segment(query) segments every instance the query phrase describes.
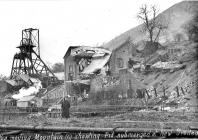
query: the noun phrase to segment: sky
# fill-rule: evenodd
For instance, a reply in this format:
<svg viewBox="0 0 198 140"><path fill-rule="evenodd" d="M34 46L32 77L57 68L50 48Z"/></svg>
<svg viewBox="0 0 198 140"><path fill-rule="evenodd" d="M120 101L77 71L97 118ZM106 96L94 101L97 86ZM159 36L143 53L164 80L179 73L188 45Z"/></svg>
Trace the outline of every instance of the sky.
<svg viewBox="0 0 198 140"><path fill-rule="evenodd" d="M21 30L28 28L39 28L41 57L47 64L53 64L57 62L63 62L63 57L68 47L73 45L98 46L109 41L124 32L140 24L137 18L138 11L142 4L155 5L159 8L161 12L182 0L36 0L32 1L24 0L0 0L0 42L1 40L0 49L0 74L9 76L11 72L11 68L14 55L18 50L16 47L20 44L21 38Z"/></svg>

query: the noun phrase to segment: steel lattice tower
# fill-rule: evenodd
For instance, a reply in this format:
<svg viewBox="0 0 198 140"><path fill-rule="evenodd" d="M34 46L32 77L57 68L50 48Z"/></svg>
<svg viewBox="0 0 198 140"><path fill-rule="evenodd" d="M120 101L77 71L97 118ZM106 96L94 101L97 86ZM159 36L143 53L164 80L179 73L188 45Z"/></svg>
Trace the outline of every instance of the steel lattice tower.
<svg viewBox="0 0 198 140"><path fill-rule="evenodd" d="M40 56L39 36L39 31L40 30L30 28L22 30L22 39L20 43L20 46L16 47L20 49L20 52L15 54L13 60L11 74L10 78L13 79L18 75L25 74L26 74L30 76L45 77L57 79L53 73L42 60Z"/></svg>

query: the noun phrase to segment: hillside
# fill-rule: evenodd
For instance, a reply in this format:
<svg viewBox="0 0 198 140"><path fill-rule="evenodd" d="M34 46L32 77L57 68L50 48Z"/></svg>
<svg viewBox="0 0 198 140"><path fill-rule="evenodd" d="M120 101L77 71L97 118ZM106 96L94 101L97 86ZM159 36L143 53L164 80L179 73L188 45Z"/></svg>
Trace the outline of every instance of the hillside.
<svg viewBox="0 0 198 140"><path fill-rule="evenodd" d="M137 80L141 81L143 85L145 85L148 89L155 87L160 97L162 97L164 93L164 89L165 87L167 97L166 102L167 107L172 103L177 104L181 108L189 106L197 106L197 102L196 98L197 94L197 60L196 58L197 54L197 43L188 40L188 36L185 30L185 26L190 23L194 16L198 11L198 1L184 1L174 5L161 13L157 17L157 19L162 21L169 26L160 36L159 39L159 43L163 46L168 48L171 47L177 47L182 50L178 57L174 56L178 64L185 65L185 68L167 72L168 71L154 71L147 74L139 73L135 73ZM137 48L139 48L141 43L140 42L147 40L147 36L139 30L143 27L140 25L130 30L111 40L111 41L104 45L104 47L113 50L120 46L124 42L129 38L136 44ZM154 53L149 56L151 60L148 61L156 61L154 60L160 61L158 53ZM149 103L156 105L162 100L158 97L149 100ZM174 60L171 58L166 58L162 61L169 63ZM179 95L177 95L176 90L177 87L179 87ZM181 37L178 42L177 38L178 33ZM130 105L133 101L136 105L137 104L134 100L128 102Z"/></svg>
<svg viewBox="0 0 198 140"><path fill-rule="evenodd" d="M159 41L162 45L164 43L173 41L176 35L178 34L182 34L182 38L183 40L187 39L187 36L184 29L185 25L186 24L191 21L191 20L196 12L198 12L198 1L184 1L179 3L178 3L169 8L158 15L157 18L159 20L163 20L163 23L167 25L169 25L168 26L167 30L162 33L159 38ZM112 50L116 48L122 44L126 39L130 37L133 42L136 43L142 40L147 38L148 37L144 35L146 34L139 31L142 27L142 25L140 25L127 31L113 39L109 42L104 45L104 47L110 49L108 50Z"/></svg>

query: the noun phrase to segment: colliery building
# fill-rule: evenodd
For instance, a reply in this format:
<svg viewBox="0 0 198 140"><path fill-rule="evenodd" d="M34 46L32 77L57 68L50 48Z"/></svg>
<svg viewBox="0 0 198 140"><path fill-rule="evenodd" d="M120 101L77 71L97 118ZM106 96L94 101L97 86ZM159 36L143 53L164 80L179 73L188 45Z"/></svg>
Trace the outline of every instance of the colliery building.
<svg viewBox="0 0 198 140"><path fill-rule="evenodd" d="M135 97L136 90L138 86L136 85L141 85L134 77L130 70L129 62L132 58L132 47L129 40L126 40L125 42L112 51L112 52L106 49L99 47L77 46L70 46L67 51L64 57L65 77L65 88L68 95L73 97L74 100L82 97L82 100L87 97L94 98L99 95L101 99L124 98L131 98Z"/></svg>
<svg viewBox="0 0 198 140"><path fill-rule="evenodd" d="M90 87L91 79L93 79L95 75L106 75L109 69L108 63L110 58L111 52L105 49L101 48L84 46L70 46L67 51L64 57L65 75L65 85L67 93L75 98L81 97L83 99L87 97L89 92L90 92Z"/></svg>

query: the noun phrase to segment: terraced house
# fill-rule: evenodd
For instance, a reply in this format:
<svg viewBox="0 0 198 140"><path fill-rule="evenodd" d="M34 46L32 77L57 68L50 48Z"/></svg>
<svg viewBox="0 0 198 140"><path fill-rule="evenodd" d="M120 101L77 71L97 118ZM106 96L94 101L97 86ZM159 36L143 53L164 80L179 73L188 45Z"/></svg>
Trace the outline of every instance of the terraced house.
<svg viewBox="0 0 198 140"><path fill-rule="evenodd" d="M119 46L112 51L112 53L111 58L109 63L110 69L111 74L114 75L118 75L120 70L127 69L128 67L128 62L129 60L132 56L132 48L131 44L129 40L124 41L120 46Z"/></svg>

